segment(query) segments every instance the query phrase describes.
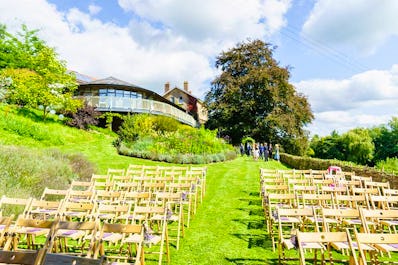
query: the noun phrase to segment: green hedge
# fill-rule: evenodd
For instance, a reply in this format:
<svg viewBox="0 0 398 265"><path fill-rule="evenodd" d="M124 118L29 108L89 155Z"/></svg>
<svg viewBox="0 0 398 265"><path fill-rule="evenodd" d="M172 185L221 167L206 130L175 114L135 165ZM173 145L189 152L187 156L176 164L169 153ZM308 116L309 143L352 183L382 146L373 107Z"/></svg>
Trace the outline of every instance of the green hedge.
<svg viewBox="0 0 398 265"><path fill-rule="evenodd" d="M372 167L357 165L351 162L341 161L335 159L331 160L296 156L284 153L280 153L280 161L288 165L293 168L298 169L304 169L325 170L332 165L341 167L343 171L352 172L359 176L371 176L374 181L389 181L391 186L398 189L398 180L397 175L385 172Z"/></svg>

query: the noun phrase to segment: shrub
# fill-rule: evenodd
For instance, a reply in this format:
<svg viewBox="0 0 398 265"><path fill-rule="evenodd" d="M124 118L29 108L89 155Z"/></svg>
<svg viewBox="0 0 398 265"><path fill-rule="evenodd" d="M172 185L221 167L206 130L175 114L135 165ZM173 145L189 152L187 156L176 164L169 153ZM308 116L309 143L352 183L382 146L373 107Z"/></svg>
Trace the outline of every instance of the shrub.
<svg viewBox="0 0 398 265"><path fill-rule="evenodd" d="M174 119L167 117L140 114L126 117L124 122L119 131L119 140L115 141L120 154L128 155L155 160L177 163L196 163L195 161L200 160L200 162L208 161L212 162L223 161L227 159L233 159L237 156L231 154L235 152L233 147L217 137L217 131L208 130L203 127L197 129L186 125L182 125ZM209 153L208 158L198 159L198 156L204 156Z"/></svg>
<svg viewBox="0 0 398 265"><path fill-rule="evenodd" d="M76 113L67 113L66 116L70 118L66 123L67 123L67 125L81 129L87 129L91 126L96 125L99 123L98 119L101 114L100 112L96 111L94 107L89 105L85 102L84 106L82 108L78 109Z"/></svg>

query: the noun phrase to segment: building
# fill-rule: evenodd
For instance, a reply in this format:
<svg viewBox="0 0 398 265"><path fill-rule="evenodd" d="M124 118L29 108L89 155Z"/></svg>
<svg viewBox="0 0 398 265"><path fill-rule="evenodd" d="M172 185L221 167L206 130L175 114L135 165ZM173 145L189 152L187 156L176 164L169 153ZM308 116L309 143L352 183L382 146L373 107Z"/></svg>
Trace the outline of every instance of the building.
<svg viewBox="0 0 398 265"><path fill-rule="evenodd" d="M163 97L167 99L173 103L178 105L192 115L200 124L205 124L208 118L207 110L204 106L204 102L191 94L193 93L189 89L189 85L186 80L183 85L183 89L176 87L170 89L170 82L165 83L164 88L164 93Z"/></svg>
<svg viewBox="0 0 398 265"><path fill-rule="evenodd" d="M81 75L86 78L79 78L80 76L76 75L78 80L79 86L75 93L75 96L85 99L88 104L96 107L97 111L104 112L131 113L149 113L171 117L183 123L194 127L198 126L197 122L194 117L187 113L185 109L179 105L171 102L160 95L152 91L124 81L111 77L103 79L94 79Z"/></svg>

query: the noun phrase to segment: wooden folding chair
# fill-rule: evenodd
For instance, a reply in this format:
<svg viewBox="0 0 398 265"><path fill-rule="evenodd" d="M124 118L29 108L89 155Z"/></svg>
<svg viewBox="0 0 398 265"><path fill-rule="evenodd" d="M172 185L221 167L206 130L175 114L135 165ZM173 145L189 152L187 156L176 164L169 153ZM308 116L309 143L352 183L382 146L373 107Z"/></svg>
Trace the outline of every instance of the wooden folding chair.
<svg viewBox="0 0 398 265"><path fill-rule="evenodd" d="M125 169L116 169L108 168L107 173L108 179L111 180L112 180L114 176L125 176Z"/></svg>
<svg viewBox="0 0 398 265"><path fill-rule="evenodd" d="M91 181L82 181L72 180L71 184L70 185L70 190L74 191L76 190L80 190L85 191L94 189L93 188L93 182Z"/></svg>
<svg viewBox="0 0 398 265"><path fill-rule="evenodd" d="M61 213L62 211L63 200L59 201L50 201L33 199L31 202L29 209L27 212L27 216L28 218L39 219L44 219L53 218Z"/></svg>
<svg viewBox="0 0 398 265"><path fill-rule="evenodd" d="M353 227L362 225L362 220L358 209L336 209L322 208L321 213L323 224L323 231L328 232L335 230L336 231L343 231L347 227Z"/></svg>
<svg viewBox="0 0 398 265"><path fill-rule="evenodd" d="M384 228L387 228L387 232L397 234L398 218L398 210L393 210L371 209L360 209L360 215L362 220L364 231L368 233L373 232L373 233L378 232L386 232Z"/></svg>
<svg viewBox="0 0 398 265"><path fill-rule="evenodd" d="M95 258L99 255L103 256L114 265L121 264L120 261L130 264L140 265L144 263L144 251L143 247L144 235L144 230L142 225L132 224L114 224L104 223L99 236L99 244L95 251L94 258ZM135 246L135 250L131 249L133 244Z"/></svg>
<svg viewBox="0 0 398 265"><path fill-rule="evenodd" d="M373 233L358 233L355 229L355 236L358 247L359 253L359 264L367 265L370 260L371 264L380 264L378 257L378 252L382 252L387 253L394 252L398 251L398 234ZM369 259L368 261L366 257L365 251L369 253ZM370 247L373 249L369 250L364 249L366 247Z"/></svg>
<svg viewBox="0 0 398 265"><path fill-rule="evenodd" d="M84 256L89 258L93 257L95 249L95 242L97 233L99 230L99 220L93 221L74 222L66 221L59 221L57 226L57 230L54 235L54 239L56 252L71 253L74 255ZM70 244L70 240L74 240L74 244ZM86 241L90 242L86 248ZM69 251L73 248L73 252Z"/></svg>
<svg viewBox="0 0 398 265"><path fill-rule="evenodd" d="M297 208L298 206L295 194L291 193L284 194L274 193L270 193L270 194L265 195L263 204L267 227L267 232L270 233L272 229L276 229L272 227L278 225L277 214L277 209L280 208Z"/></svg>
<svg viewBox="0 0 398 265"><path fill-rule="evenodd" d="M166 255L167 261L169 264L170 262L169 242L168 237L167 207L159 206L138 206L134 208L134 215L138 216L142 216L142 220L138 220L144 225L144 239L145 251L145 255L149 254L153 254L158 255L159 259L158 260L159 265L163 264L162 263L163 256ZM157 251L152 249L157 246ZM152 217L156 216L156 218Z"/></svg>
<svg viewBox="0 0 398 265"><path fill-rule="evenodd" d="M52 232L49 230L53 228L54 221L33 219L27 219L22 216L19 216L16 221L14 226L10 230L10 234L13 234L7 240L4 246L4 250L18 250L20 244L23 243L26 245L25 248L30 249L34 249L38 247L34 239L38 236L45 236Z"/></svg>
<svg viewBox="0 0 398 265"><path fill-rule="evenodd" d="M157 201L156 205L160 205L166 208L167 216L166 214L166 219L168 223L168 240L171 241L173 240L176 241L176 249L179 249L180 242L180 238L184 236L184 225L183 206L183 202L181 193L174 193L167 192L163 193L156 193L156 201ZM159 213L152 216L150 221L156 221L160 222L164 219L163 213ZM173 228L173 223L177 224L175 228ZM172 231L176 231L176 233L171 233Z"/></svg>
<svg viewBox="0 0 398 265"><path fill-rule="evenodd" d="M325 252L328 252L328 260L332 265L334 261L332 250L337 245L343 245L344 249L348 251L347 259L349 260L349 264L356 264L358 263L350 236L347 230L344 232L305 232L297 231L297 237L299 252L300 264L305 265L307 259L305 255L305 250L314 250L314 256L313 261L315 265L318 259L317 254L318 250L321 252L321 256L320 260L321 264L325 264ZM339 246L339 251L341 248Z"/></svg>
<svg viewBox="0 0 398 265"><path fill-rule="evenodd" d="M108 190L96 190L94 196L93 195L93 200L95 203L102 204L118 204L122 199L122 192L118 191Z"/></svg>
<svg viewBox="0 0 398 265"><path fill-rule="evenodd" d="M292 231L301 230L306 230L305 221L306 217L314 216L314 210L309 208L289 209L277 208L277 214L276 218L278 221L278 229L277 233L279 237L278 244L278 251L279 261L286 262L286 258L285 251L291 249L295 247L293 238ZM274 252L275 250L275 236L273 231L271 228L271 236L273 247ZM315 228L318 232L317 223L315 223Z"/></svg>

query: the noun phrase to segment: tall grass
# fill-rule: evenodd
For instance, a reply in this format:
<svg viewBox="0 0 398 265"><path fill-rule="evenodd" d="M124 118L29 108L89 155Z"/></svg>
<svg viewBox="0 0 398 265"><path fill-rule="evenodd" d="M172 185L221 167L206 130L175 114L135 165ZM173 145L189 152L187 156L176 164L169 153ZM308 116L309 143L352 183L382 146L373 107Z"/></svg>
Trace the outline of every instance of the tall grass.
<svg viewBox="0 0 398 265"><path fill-rule="evenodd" d="M94 171L92 164L86 160L82 155L66 155L55 149L32 149L23 147L9 146L4 146L0 145L0 194L11 196L28 197L39 197L45 187L49 187L59 189L63 189L69 186L72 179L81 178L89 178Z"/></svg>

